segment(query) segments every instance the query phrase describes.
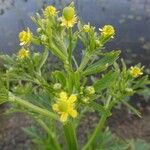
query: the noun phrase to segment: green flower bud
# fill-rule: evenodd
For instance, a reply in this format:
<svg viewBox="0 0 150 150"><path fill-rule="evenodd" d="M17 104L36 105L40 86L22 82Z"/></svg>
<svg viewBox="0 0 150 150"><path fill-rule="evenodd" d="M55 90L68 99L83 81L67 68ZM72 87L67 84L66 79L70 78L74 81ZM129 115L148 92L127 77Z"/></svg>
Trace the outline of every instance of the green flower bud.
<svg viewBox="0 0 150 150"><path fill-rule="evenodd" d="M47 40L47 36L45 35L41 35L41 40L42 42L46 42Z"/></svg>
<svg viewBox="0 0 150 150"><path fill-rule="evenodd" d="M40 33L42 32L42 29L41 28L37 28L37 32Z"/></svg>
<svg viewBox="0 0 150 150"><path fill-rule="evenodd" d="M85 32L89 32L90 30L91 29L89 24L83 26L83 31Z"/></svg>
<svg viewBox="0 0 150 150"><path fill-rule="evenodd" d="M83 96L82 101L87 104L87 102L88 104L90 100L89 97L84 97Z"/></svg>
<svg viewBox="0 0 150 150"><path fill-rule="evenodd" d="M62 86L60 83L56 83L53 85L53 89L56 90L60 90Z"/></svg>
<svg viewBox="0 0 150 150"><path fill-rule="evenodd" d="M133 91L133 89L131 88L126 88L125 91L129 93L132 93Z"/></svg>
<svg viewBox="0 0 150 150"><path fill-rule="evenodd" d="M95 40L96 45L97 47L101 46L101 44L99 40Z"/></svg>
<svg viewBox="0 0 150 150"><path fill-rule="evenodd" d="M63 10L63 15L66 20L70 20L73 19L74 15L75 15L75 11L73 7L65 7Z"/></svg>
<svg viewBox="0 0 150 150"><path fill-rule="evenodd" d="M95 94L95 90L93 86L87 86L85 90L85 91L88 95L92 95Z"/></svg>

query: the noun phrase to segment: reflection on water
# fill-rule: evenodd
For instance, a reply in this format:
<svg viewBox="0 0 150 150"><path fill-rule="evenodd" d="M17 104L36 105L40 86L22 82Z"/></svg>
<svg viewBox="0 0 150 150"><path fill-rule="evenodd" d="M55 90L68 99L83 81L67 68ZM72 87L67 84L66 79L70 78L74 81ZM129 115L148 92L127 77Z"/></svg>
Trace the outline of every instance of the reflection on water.
<svg viewBox="0 0 150 150"><path fill-rule="evenodd" d="M117 32L117 36L115 40L111 45L111 48L117 48L121 49L125 52L132 50L138 53L142 59L143 51L147 55L149 55L150 49L150 0L109 0L75 0L76 5L78 13L85 22L90 22L98 28L106 24L111 24L116 27ZM35 11L38 11L48 3L49 4L57 5L58 8L60 8L64 5L70 1L62 0L58 1L52 0L0 0L0 51L6 52L10 53L16 51L19 47L17 36L19 32L27 26L28 26L34 30L34 26L31 20L30 21L30 16L34 14ZM147 64L149 59L144 58Z"/></svg>

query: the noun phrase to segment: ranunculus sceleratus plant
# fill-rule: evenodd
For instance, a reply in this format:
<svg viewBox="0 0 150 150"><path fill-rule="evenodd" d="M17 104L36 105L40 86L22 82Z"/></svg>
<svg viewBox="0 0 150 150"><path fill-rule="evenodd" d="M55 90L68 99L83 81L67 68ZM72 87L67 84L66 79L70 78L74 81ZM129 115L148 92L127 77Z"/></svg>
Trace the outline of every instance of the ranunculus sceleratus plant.
<svg viewBox="0 0 150 150"><path fill-rule="evenodd" d="M111 115L112 108L113 108L119 103L125 105L140 117L140 113L128 103L128 97L141 90L148 84L148 77L143 75L143 69L140 65L132 66L128 69L123 60L120 61L122 65L118 65L116 61L118 59L120 52L119 50L115 50L108 52L104 49L105 44L114 38L116 34L113 25L106 25L96 30L90 23L86 24L82 23L77 15L73 4L72 4L62 10L64 11L57 10L54 6L49 6L44 9L42 15L37 14L32 19L37 28L36 33L33 34L29 28L19 33L19 39L21 48L18 53L11 56L5 55L1 55L1 59L3 60L3 69L1 69L1 91L0 95L1 103L8 101L12 103L12 107L17 111L22 111L32 116L43 128L48 136L49 149L56 150L64 149L75 150L79 149L86 150L91 150L95 149L98 142L98 137L101 133L106 121ZM82 147L79 143L76 134L76 130L84 113L92 110L100 113L100 119L96 126L87 138L87 142ZM44 69L46 65L56 65L46 63L46 62L50 53L51 54L58 58L63 64L59 69L46 73ZM31 46L31 45L42 46L42 52L31 52ZM82 43L82 49L83 50L77 48L77 43ZM33 95L33 101L30 100L29 93ZM43 97L39 97L43 94L47 96L47 100ZM73 53L78 49L79 55ZM62 126L58 128L59 122L60 122ZM65 136L66 142L62 142Z"/></svg>

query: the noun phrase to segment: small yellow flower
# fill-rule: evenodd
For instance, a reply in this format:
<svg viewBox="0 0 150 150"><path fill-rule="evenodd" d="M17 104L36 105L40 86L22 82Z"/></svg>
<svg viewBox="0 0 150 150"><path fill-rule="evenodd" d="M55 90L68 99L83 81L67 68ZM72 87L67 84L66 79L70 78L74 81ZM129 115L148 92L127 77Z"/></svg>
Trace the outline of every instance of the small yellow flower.
<svg viewBox="0 0 150 150"><path fill-rule="evenodd" d="M105 25L102 29L98 29L101 31L101 35L105 37L109 37L109 35L112 39L115 34L115 30L113 26L111 25Z"/></svg>
<svg viewBox="0 0 150 150"><path fill-rule="evenodd" d="M77 17L76 17L74 8L70 7L65 7L63 11L63 16L60 18L61 22L61 26L65 26L66 28L70 28L74 26L77 22Z"/></svg>
<svg viewBox="0 0 150 150"><path fill-rule="evenodd" d="M83 31L85 32L89 32L90 30L90 25L88 24L83 26Z"/></svg>
<svg viewBox="0 0 150 150"><path fill-rule="evenodd" d="M68 97L66 92L62 92L59 94L59 98L57 102L58 103L53 104L52 109L59 114L60 114L60 121L62 122L66 122L69 116L69 115L74 118L77 116L77 111L75 109L75 102L77 99L77 97L73 94L69 97Z"/></svg>
<svg viewBox="0 0 150 150"><path fill-rule="evenodd" d="M138 77L143 74L142 69L138 67L135 66L134 68L133 65L130 69L130 73L134 78Z"/></svg>
<svg viewBox="0 0 150 150"><path fill-rule="evenodd" d="M58 13L55 7L50 5L51 6L47 6L44 11L45 12L43 12L45 17L47 18L51 16L56 16L57 12Z"/></svg>
<svg viewBox="0 0 150 150"><path fill-rule="evenodd" d="M74 15L73 19L70 20L66 20L63 16L61 19L61 23L62 21L61 26L65 26L67 28L72 28L77 22L77 17L75 16Z"/></svg>
<svg viewBox="0 0 150 150"><path fill-rule="evenodd" d="M29 51L23 48L21 49L20 50L18 54L18 57L21 59L27 58L29 55Z"/></svg>
<svg viewBox="0 0 150 150"><path fill-rule="evenodd" d="M19 33L19 38L21 47L23 45L25 45L30 44L32 38L32 34L29 28L27 28L27 31L23 31Z"/></svg>

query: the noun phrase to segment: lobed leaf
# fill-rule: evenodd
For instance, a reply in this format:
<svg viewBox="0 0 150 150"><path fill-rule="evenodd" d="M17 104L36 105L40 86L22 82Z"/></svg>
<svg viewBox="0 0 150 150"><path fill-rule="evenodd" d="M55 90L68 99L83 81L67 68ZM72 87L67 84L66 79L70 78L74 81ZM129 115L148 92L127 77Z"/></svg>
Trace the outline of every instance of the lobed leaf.
<svg viewBox="0 0 150 150"><path fill-rule="evenodd" d="M98 73L105 70L117 60L120 53L120 51L113 51L109 53L108 53L101 59L94 63L88 67L86 69L83 73L84 76L85 74L85 76L93 74Z"/></svg>

